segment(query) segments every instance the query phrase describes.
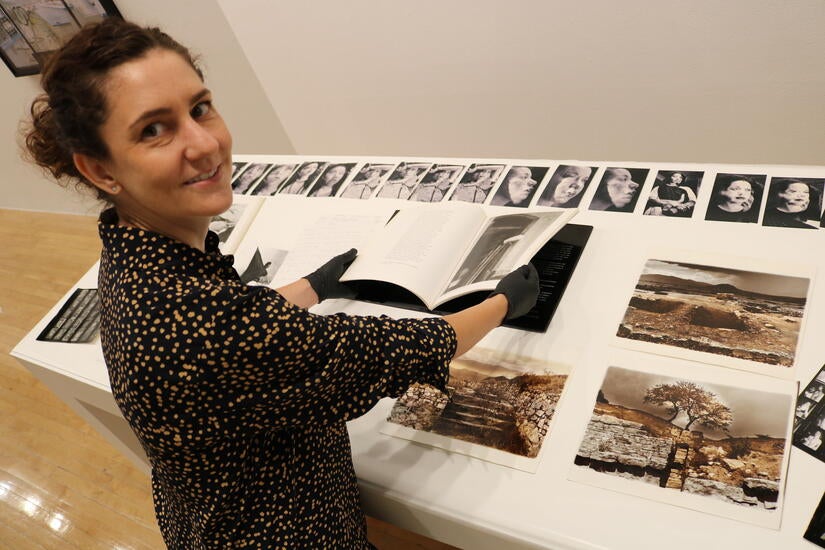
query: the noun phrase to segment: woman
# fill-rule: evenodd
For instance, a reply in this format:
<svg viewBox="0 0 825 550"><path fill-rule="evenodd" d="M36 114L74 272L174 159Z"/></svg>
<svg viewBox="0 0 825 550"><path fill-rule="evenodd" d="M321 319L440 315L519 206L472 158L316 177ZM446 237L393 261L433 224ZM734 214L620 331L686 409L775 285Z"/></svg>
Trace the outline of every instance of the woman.
<svg viewBox="0 0 825 550"><path fill-rule="evenodd" d="M252 190L251 194L261 196L273 196L284 182L293 172L297 166L296 164L280 164L274 166L264 177L258 185Z"/></svg>
<svg viewBox="0 0 825 550"><path fill-rule="evenodd" d="M319 197L325 197L334 196L337 192L339 187L348 174L353 165L337 164L329 166L310 191L308 196Z"/></svg>
<svg viewBox="0 0 825 550"><path fill-rule="evenodd" d="M169 548L368 548L345 422L366 412L380 397L400 395L412 381L445 387L450 358L467 350L503 319L525 313L535 302L539 287L535 272L528 265L505 277L491 296L478 305L447 317L415 320L311 314L306 308L326 298L344 296L350 291L337 280L356 252L335 257L308 276L277 290L242 285L229 257L217 251L217 237L207 229L210 219L231 205L231 137L188 50L161 32L112 18L83 29L48 60L42 78L44 93L35 100L25 142L33 159L61 182L84 184L112 206L102 213L98 224L103 246L100 264L101 342L115 399L151 461L154 504L161 532Z"/></svg>
<svg viewBox="0 0 825 550"><path fill-rule="evenodd" d="M232 184L233 192L237 194L245 194L252 188L254 183L258 181L263 174L270 165L263 163L250 163L244 171L239 174Z"/></svg>
<svg viewBox="0 0 825 550"><path fill-rule="evenodd" d="M817 189L805 182L798 179L778 179L771 182L762 224L768 226L814 229L818 228L821 211L821 198Z"/></svg>
<svg viewBox="0 0 825 550"><path fill-rule="evenodd" d="M358 173L352 181L344 190L341 196L345 198L365 199L369 199L380 183L382 178L390 169L393 165L366 164Z"/></svg>
<svg viewBox="0 0 825 550"><path fill-rule="evenodd" d="M589 183L592 175L592 168L584 166L561 165L556 170L538 200L537 205L564 208L574 208L578 206L583 192Z"/></svg>
<svg viewBox="0 0 825 550"><path fill-rule="evenodd" d="M302 164L297 171L278 192L284 194L296 194L300 195L305 194L310 185L315 179L320 170L324 168L326 164L313 161L309 161Z"/></svg>
<svg viewBox="0 0 825 550"><path fill-rule="evenodd" d="M452 165L437 165L426 174L410 199L415 201L433 203L441 201L448 192L456 176L460 170L462 166Z"/></svg>
<svg viewBox="0 0 825 550"><path fill-rule="evenodd" d="M607 168L603 179L590 204L590 210L596 210L618 212L633 212L638 196L637 192L641 184L634 181L630 171L623 168Z"/></svg>
<svg viewBox="0 0 825 550"><path fill-rule="evenodd" d="M685 184L685 174L677 171L667 176L661 176L662 181L655 185L650 194L644 213L646 215L681 217L691 217L696 200L696 195L692 189Z"/></svg>
<svg viewBox="0 0 825 550"><path fill-rule="evenodd" d="M758 206L761 200L761 190L756 181L748 177L732 174L719 174L716 179L710 202L705 216L705 220L747 223L756 223L758 216Z"/></svg>
<svg viewBox="0 0 825 550"><path fill-rule="evenodd" d="M533 177L533 173L531 168L526 166L514 166L508 172L498 190L491 200L491 204L505 206L526 207L530 201L536 188L537 182Z"/></svg>

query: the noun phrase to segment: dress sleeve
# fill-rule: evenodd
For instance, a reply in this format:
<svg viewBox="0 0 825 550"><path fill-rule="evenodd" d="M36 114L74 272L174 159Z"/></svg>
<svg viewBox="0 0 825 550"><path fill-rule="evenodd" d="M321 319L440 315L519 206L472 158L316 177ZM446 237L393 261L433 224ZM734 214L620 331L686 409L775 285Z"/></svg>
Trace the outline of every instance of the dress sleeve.
<svg viewBox="0 0 825 550"><path fill-rule="evenodd" d="M210 417L225 427L238 425L267 428L307 423L324 423L352 419L367 412L380 398L400 396L412 382L426 383L444 389L449 375L449 363L456 350L457 342L454 329L442 318L396 320L386 317L364 317L339 314L327 316L316 315L291 304L275 291L266 287L222 287L212 290L209 298L196 300L198 304L208 303L216 306L212 312L203 311L202 318L207 320L197 331L201 344L194 361L200 374L190 394L210 411Z"/></svg>

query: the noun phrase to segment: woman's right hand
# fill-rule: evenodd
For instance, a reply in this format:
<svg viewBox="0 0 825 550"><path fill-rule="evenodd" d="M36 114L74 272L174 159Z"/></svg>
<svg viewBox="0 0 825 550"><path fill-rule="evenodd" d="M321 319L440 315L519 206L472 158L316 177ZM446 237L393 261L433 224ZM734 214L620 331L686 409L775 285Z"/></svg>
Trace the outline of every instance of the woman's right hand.
<svg viewBox="0 0 825 550"><path fill-rule="evenodd" d="M507 300L508 304L507 312L504 319L508 320L522 316L531 310L537 302L539 291L539 277L535 268L531 263L518 268L501 279L491 295L503 294Z"/></svg>

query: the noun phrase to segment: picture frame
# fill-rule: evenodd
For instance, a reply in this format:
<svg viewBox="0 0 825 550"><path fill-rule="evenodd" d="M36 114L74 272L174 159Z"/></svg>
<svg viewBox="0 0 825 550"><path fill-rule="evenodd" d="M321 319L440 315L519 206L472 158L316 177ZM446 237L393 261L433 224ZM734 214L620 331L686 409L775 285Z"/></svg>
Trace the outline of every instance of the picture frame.
<svg viewBox="0 0 825 550"><path fill-rule="evenodd" d="M99 21L106 17L123 17L112 0L0 0L0 57L15 77L29 76L40 73L43 65L50 55L65 44L80 28L87 24Z"/></svg>

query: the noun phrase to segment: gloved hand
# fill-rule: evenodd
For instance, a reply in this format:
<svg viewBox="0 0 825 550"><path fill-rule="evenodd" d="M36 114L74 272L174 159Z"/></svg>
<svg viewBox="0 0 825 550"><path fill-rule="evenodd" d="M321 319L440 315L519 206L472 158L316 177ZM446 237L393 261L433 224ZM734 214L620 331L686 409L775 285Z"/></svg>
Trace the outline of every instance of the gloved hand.
<svg viewBox="0 0 825 550"><path fill-rule="evenodd" d="M354 260L357 255L357 250L355 248L334 257L321 266L316 271L304 277L309 281L312 288L318 296L320 302L328 298L351 298L355 296L355 292L344 284L340 282L340 278L344 272Z"/></svg>
<svg viewBox="0 0 825 550"><path fill-rule="evenodd" d="M516 318L525 314L533 308L537 301L539 292L539 277L535 268L531 263L518 268L501 279L490 296L501 294L505 296L508 302L508 307L505 320Z"/></svg>

